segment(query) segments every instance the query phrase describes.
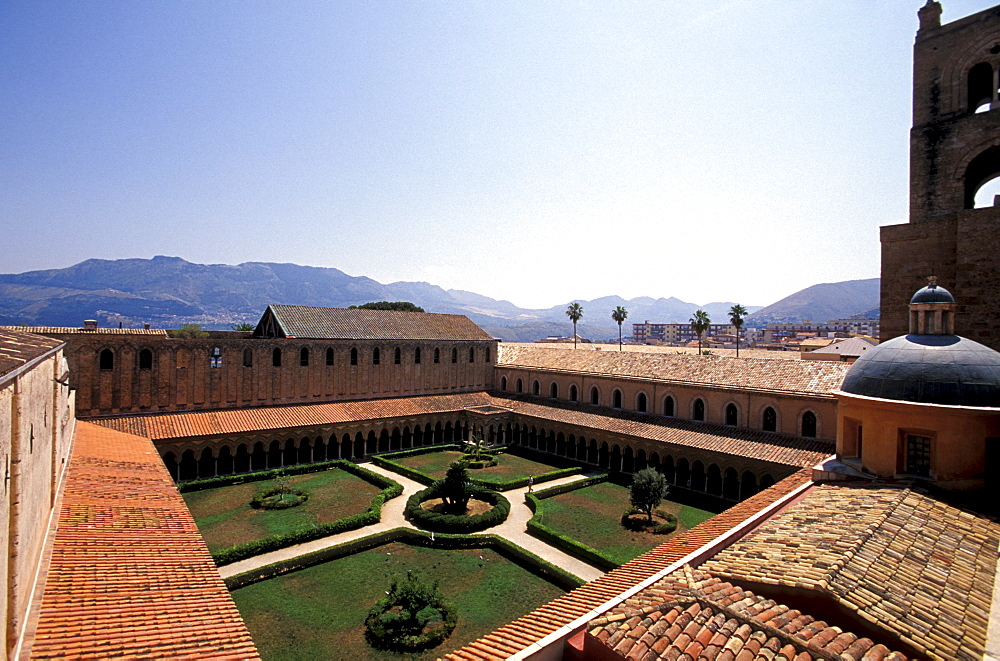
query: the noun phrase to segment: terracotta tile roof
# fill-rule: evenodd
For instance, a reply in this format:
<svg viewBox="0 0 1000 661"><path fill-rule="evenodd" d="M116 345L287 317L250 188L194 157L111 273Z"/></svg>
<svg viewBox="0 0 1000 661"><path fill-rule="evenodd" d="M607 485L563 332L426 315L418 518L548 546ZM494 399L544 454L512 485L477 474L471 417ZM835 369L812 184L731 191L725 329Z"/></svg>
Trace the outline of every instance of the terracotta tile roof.
<svg viewBox="0 0 1000 661"><path fill-rule="evenodd" d="M861 637L782 604L686 565L590 622L584 645L585 655L602 646L612 649L626 659L730 659L751 660L839 658L857 659L866 658L906 660L904 655L865 637Z"/></svg>
<svg viewBox="0 0 1000 661"><path fill-rule="evenodd" d="M374 400L210 411L134 415L97 419L93 421L110 428L159 440L307 427L448 412L480 407L509 409L518 415L671 444L681 447L695 448L797 467L812 466L830 455L834 448L831 442L644 414L605 410L588 411L581 405L559 406L532 402L529 398L501 397L480 392Z"/></svg>
<svg viewBox="0 0 1000 661"><path fill-rule="evenodd" d="M53 549L31 653L32 658L202 657L258 658L256 649L184 503L150 441L78 421Z"/></svg>
<svg viewBox="0 0 1000 661"><path fill-rule="evenodd" d="M835 362L741 358L671 354L606 351L576 351L515 346L501 344L497 365L582 373L614 377L649 379L675 383L731 387L754 390L822 395L829 395L840 387L849 366Z"/></svg>
<svg viewBox="0 0 1000 661"><path fill-rule="evenodd" d="M505 658L541 640L546 636L571 623L676 562L753 516L768 506L810 481L811 470L801 470L782 481L642 555L620 567L560 597L445 657L451 660L481 660Z"/></svg>
<svg viewBox="0 0 1000 661"><path fill-rule="evenodd" d="M703 565L703 569L726 580L808 588L821 592L861 618L883 629L898 633L903 641L937 659L980 658L984 653L1000 539L1000 524L908 489L854 487L823 485L811 490L803 499Z"/></svg>
<svg viewBox="0 0 1000 661"><path fill-rule="evenodd" d="M24 332L0 328L0 377L45 354L60 346L63 342Z"/></svg>
<svg viewBox="0 0 1000 661"><path fill-rule="evenodd" d="M108 328L87 329L74 327L25 326L0 326L0 330L14 330L44 334L92 334L115 335L151 335L166 336L168 331L161 329L130 329Z"/></svg>
<svg viewBox="0 0 1000 661"><path fill-rule="evenodd" d="M265 315L272 313L286 337L317 339L462 340L489 340L493 338L464 315L358 309L331 308L285 305L270 305Z"/></svg>

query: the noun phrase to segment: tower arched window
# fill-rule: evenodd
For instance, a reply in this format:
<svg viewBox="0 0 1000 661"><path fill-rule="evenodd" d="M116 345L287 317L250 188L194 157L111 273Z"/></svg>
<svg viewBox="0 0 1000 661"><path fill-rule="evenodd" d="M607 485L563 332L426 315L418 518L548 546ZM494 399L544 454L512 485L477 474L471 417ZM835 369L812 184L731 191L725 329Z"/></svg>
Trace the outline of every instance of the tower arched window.
<svg viewBox="0 0 1000 661"><path fill-rule="evenodd" d="M647 412L647 397L644 393L640 393L637 397L636 404L636 410L639 412Z"/></svg>
<svg viewBox="0 0 1000 661"><path fill-rule="evenodd" d="M532 394L536 396L540 394L540 386L539 381L535 380L532 385Z"/></svg>
<svg viewBox="0 0 1000 661"><path fill-rule="evenodd" d="M989 110L994 99L994 75L992 66L986 62L981 62L970 69L967 80L967 109L969 113L983 112Z"/></svg>
<svg viewBox="0 0 1000 661"><path fill-rule="evenodd" d="M281 349L276 347L272 352L272 367L281 367L282 363L282 354Z"/></svg>
<svg viewBox="0 0 1000 661"><path fill-rule="evenodd" d="M114 353L109 349L103 349L99 355L99 370L114 370Z"/></svg>
<svg viewBox="0 0 1000 661"><path fill-rule="evenodd" d="M817 419L815 414L811 411L806 411L802 417L801 435L804 437L815 438L817 433Z"/></svg>
<svg viewBox="0 0 1000 661"><path fill-rule="evenodd" d="M775 432L777 427L777 418L775 410L771 407L766 407L763 413L762 420L762 430L770 432Z"/></svg>
<svg viewBox="0 0 1000 661"><path fill-rule="evenodd" d="M692 412L693 412L693 419L699 421L705 421L705 406L704 402L700 397L694 400Z"/></svg>
<svg viewBox="0 0 1000 661"><path fill-rule="evenodd" d="M501 377L501 390L506 392L507 388L507 378L508 377L505 376Z"/></svg>
<svg viewBox="0 0 1000 661"><path fill-rule="evenodd" d="M373 348L372 355L372 365L380 365L380 351L378 347Z"/></svg>
<svg viewBox="0 0 1000 661"><path fill-rule="evenodd" d="M550 386L550 397L554 399L558 397L558 385L556 382L552 382Z"/></svg>
<svg viewBox="0 0 1000 661"><path fill-rule="evenodd" d="M300 351L300 366L305 367L309 365L309 351L307 347L302 347Z"/></svg>
<svg viewBox="0 0 1000 661"><path fill-rule="evenodd" d="M967 167L964 175L965 193L965 209L971 209L984 206L993 207L994 196L987 195L984 200L982 193L987 193L997 189L991 182L1000 177L1000 146L993 146L988 148L973 159Z"/></svg>
<svg viewBox="0 0 1000 661"><path fill-rule="evenodd" d="M578 392L576 384L571 384L569 392L569 397L571 401L576 402L578 401Z"/></svg>
<svg viewBox="0 0 1000 661"><path fill-rule="evenodd" d="M663 415L671 417L675 416L675 401L673 397L668 395L664 398L663 405Z"/></svg>
<svg viewBox="0 0 1000 661"><path fill-rule="evenodd" d="M519 394L523 392L523 383L522 379L518 378L516 382L516 392L519 393Z"/></svg>
<svg viewBox="0 0 1000 661"><path fill-rule="evenodd" d="M622 394L620 390L616 389L613 392L613 408L622 408Z"/></svg>
<svg viewBox="0 0 1000 661"><path fill-rule="evenodd" d="M590 394L590 403L593 405L600 405L600 394L599 390L596 386L592 386Z"/></svg>
<svg viewBox="0 0 1000 661"><path fill-rule="evenodd" d="M147 349L142 349L138 356L138 368L144 370L152 368L152 364L153 358L151 350Z"/></svg>
<svg viewBox="0 0 1000 661"><path fill-rule="evenodd" d="M725 413L725 424L728 426L738 426L738 410L735 404L730 403L726 406Z"/></svg>
<svg viewBox="0 0 1000 661"><path fill-rule="evenodd" d="M350 365L358 365L358 353L357 348L352 348L350 351Z"/></svg>
<svg viewBox="0 0 1000 661"><path fill-rule="evenodd" d="M327 366L334 366L334 351L332 347L326 349L325 362Z"/></svg>

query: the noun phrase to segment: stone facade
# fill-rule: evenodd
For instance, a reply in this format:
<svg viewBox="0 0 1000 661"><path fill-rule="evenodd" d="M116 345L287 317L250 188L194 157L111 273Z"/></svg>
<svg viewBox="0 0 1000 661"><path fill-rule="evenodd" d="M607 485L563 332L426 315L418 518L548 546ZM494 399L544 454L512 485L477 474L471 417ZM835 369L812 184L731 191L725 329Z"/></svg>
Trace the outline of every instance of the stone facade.
<svg viewBox="0 0 1000 661"><path fill-rule="evenodd" d="M913 122L910 141L910 224L882 227L881 338L887 339L907 333L906 296L921 286L927 276L936 275L943 286L963 293L956 319L957 333L1000 350L1000 332L992 321L1000 311L995 295L1000 289L1000 242L997 231L1000 207L973 208L976 191L985 183L1000 174L1000 99L998 93L1000 74L1000 8L995 7L942 26L940 22L941 6L932 0L920 11L920 26L914 47Z"/></svg>

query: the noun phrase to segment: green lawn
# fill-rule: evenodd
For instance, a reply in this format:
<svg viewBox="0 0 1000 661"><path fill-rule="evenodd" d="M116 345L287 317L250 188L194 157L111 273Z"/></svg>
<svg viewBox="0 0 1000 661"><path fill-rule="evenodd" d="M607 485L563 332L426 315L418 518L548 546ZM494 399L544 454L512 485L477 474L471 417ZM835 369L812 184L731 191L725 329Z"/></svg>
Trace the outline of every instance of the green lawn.
<svg viewBox="0 0 1000 661"><path fill-rule="evenodd" d="M278 533L288 532L303 526L329 522L364 511L380 489L364 480L339 468L288 477L287 484L309 492L309 501L299 506L283 510L259 510L251 508L249 504L255 493L275 485L271 479L186 493L183 496L209 548L213 552Z"/></svg>
<svg viewBox="0 0 1000 661"><path fill-rule="evenodd" d="M498 465L489 468L470 470L470 474L477 480L488 481L504 481L514 479L526 478L531 475L537 475L559 469L559 466L521 457L513 454L500 454ZM397 463L419 471L434 479L443 479L450 463L462 458L463 453L456 451L443 451L416 455L394 459Z"/></svg>
<svg viewBox="0 0 1000 661"><path fill-rule="evenodd" d="M542 500L536 514L537 521L560 533L601 551L619 564L623 564L644 552L668 540L672 536L630 531L620 525L620 516L629 505L629 489L609 482L604 482ZM678 520L678 527L675 535L713 517L714 513L664 500L657 509L674 514Z"/></svg>
<svg viewBox="0 0 1000 661"><path fill-rule="evenodd" d="M489 549L438 550L392 542L373 550L348 556L234 590L232 595L264 659L401 659L400 655L376 651L365 644L363 622L368 610L387 591L392 576L403 576L407 570L414 570L423 578L440 581L441 592L459 609L458 627L442 645L419 656L406 656L415 659L435 658L474 640L562 594L562 590Z"/></svg>

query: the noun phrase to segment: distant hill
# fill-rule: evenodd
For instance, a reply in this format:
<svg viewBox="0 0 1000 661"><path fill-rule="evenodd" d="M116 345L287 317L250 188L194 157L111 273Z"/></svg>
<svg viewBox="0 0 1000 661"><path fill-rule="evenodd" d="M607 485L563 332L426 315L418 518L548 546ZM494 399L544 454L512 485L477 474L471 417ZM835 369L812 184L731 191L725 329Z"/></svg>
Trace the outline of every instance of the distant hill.
<svg viewBox="0 0 1000 661"><path fill-rule="evenodd" d="M749 325L763 326L768 323L796 323L808 320L819 323L825 323L832 319L841 319L856 314L863 314L869 318L878 316L880 301L880 278L872 278L814 285L795 293L752 314L747 321Z"/></svg>
<svg viewBox="0 0 1000 661"><path fill-rule="evenodd" d="M80 326L85 318L95 318L104 326L138 327L147 322L154 328L176 328L185 323L198 323L209 329L227 328L235 322L256 322L269 303L342 307L376 301L410 301L430 312L464 314L498 338L509 341L534 341L550 335L571 335L572 327L564 312L570 301L545 309L529 309L467 291L446 289L424 282L397 282L384 285L370 278L350 276L337 269L282 263L249 262L237 265L195 264L176 257L157 256L151 259L88 260L67 268L0 275L0 325ZM579 300L585 311L577 332L591 340L618 340L618 326L611 318L612 309L621 304L629 313L622 330L627 337L634 322L685 323L697 309L705 309L715 322L725 322L731 302L716 302L700 305L673 298L640 297L627 300L615 295L591 300ZM875 294L869 303L851 307L850 314L878 305L877 280L872 280ZM782 303L763 309L747 305L748 309L761 313ZM852 299L850 294L838 295L834 297Z"/></svg>

